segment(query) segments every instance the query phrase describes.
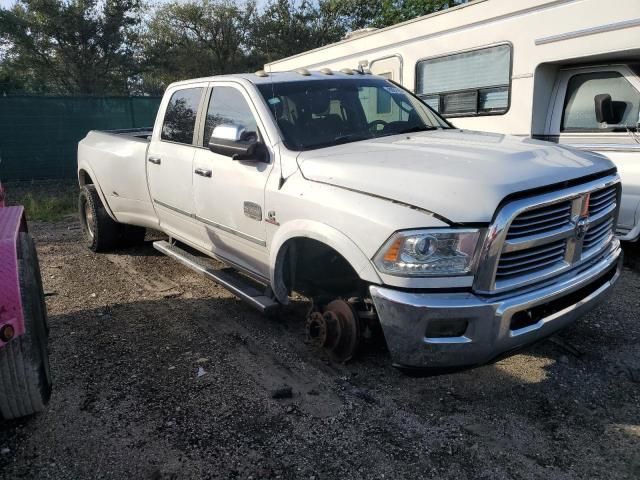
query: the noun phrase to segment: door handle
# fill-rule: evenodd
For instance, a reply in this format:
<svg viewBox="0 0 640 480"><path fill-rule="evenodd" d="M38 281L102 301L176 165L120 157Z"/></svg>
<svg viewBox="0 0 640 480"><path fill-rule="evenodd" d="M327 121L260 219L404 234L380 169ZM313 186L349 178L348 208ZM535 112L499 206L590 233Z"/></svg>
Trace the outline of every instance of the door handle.
<svg viewBox="0 0 640 480"><path fill-rule="evenodd" d="M212 176L212 171L210 170L205 169L201 168L196 168L194 171L195 174L208 178L211 178Z"/></svg>
<svg viewBox="0 0 640 480"><path fill-rule="evenodd" d="M160 165L161 163L161 158L159 157L149 157L148 160L151 163L156 165Z"/></svg>

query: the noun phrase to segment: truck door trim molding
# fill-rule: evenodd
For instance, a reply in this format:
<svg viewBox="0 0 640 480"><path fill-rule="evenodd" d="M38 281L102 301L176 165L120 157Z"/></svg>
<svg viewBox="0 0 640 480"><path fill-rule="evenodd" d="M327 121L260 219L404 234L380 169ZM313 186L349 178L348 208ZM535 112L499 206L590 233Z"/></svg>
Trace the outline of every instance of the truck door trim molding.
<svg viewBox="0 0 640 480"><path fill-rule="evenodd" d="M180 214L201 222L207 225L237 236L251 242L261 246L266 247L266 241L246 234L226 226L217 223L197 215L188 213L183 210L165 203L157 199L153 199L154 203L168 209Z"/></svg>
<svg viewBox="0 0 640 480"><path fill-rule="evenodd" d="M161 201L154 198L153 201L156 204L163 207L186 216L193 218L193 215L179 208L173 206Z"/></svg>
<svg viewBox="0 0 640 480"><path fill-rule="evenodd" d="M238 231L226 226L217 223L195 215L194 216L195 219L204 223L207 225L226 232L234 235L256 244L261 246L266 247L266 241L257 238Z"/></svg>
<svg viewBox="0 0 640 480"><path fill-rule="evenodd" d="M535 40L535 45L542 45L572 39L580 38L586 36L618 30L626 28L631 28L636 26L640 26L640 18L636 18L619 22L611 23L564 33L540 38Z"/></svg>

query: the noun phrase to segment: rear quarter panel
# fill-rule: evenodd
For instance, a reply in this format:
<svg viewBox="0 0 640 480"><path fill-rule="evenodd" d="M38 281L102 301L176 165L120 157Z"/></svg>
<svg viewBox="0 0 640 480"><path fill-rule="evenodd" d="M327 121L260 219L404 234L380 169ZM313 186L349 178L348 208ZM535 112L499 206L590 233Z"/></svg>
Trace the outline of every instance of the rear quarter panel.
<svg viewBox="0 0 640 480"><path fill-rule="evenodd" d="M127 136L113 134L106 132L91 131L78 145L78 172L85 170L90 176L97 188L102 200L114 218L119 222L149 227L158 226L157 218L151 202L147 184L146 165L146 160L148 141Z"/></svg>

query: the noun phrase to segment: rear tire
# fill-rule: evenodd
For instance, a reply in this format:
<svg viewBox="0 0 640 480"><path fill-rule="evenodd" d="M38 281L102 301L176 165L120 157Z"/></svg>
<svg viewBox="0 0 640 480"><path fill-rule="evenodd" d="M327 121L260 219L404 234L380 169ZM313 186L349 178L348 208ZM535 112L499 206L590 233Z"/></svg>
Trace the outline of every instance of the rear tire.
<svg viewBox="0 0 640 480"><path fill-rule="evenodd" d="M146 232L145 228L137 226L121 224L113 220L106 211L94 185L90 184L81 187L79 198L79 214L86 245L94 252L104 252L114 250L120 247L126 247L142 245Z"/></svg>
<svg viewBox="0 0 640 480"><path fill-rule="evenodd" d="M51 379L47 346L48 334L47 316L36 251L31 237L26 233L20 233L18 248L18 269L25 326L25 334L8 342L4 347L0 348L0 415L5 419L12 419L33 414L43 410L50 397L52 384Z"/></svg>
<svg viewBox="0 0 640 480"><path fill-rule="evenodd" d="M101 201L94 185L85 185L80 189L79 200L79 213L83 232L87 246L94 252L100 252L112 250L117 246L120 230L120 225L109 216Z"/></svg>

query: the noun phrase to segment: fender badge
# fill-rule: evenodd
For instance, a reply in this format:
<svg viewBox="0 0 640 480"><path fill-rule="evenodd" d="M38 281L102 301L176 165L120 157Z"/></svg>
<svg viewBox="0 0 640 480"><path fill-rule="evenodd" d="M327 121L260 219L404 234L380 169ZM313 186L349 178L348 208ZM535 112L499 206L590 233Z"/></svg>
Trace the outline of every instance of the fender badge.
<svg viewBox="0 0 640 480"><path fill-rule="evenodd" d="M272 210L267 213L267 217L265 220L265 222L278 226L280 225L276 218L276 212Z"/></svg>

